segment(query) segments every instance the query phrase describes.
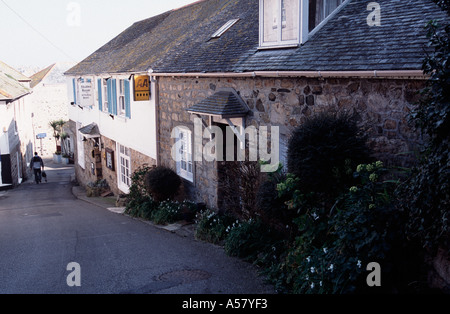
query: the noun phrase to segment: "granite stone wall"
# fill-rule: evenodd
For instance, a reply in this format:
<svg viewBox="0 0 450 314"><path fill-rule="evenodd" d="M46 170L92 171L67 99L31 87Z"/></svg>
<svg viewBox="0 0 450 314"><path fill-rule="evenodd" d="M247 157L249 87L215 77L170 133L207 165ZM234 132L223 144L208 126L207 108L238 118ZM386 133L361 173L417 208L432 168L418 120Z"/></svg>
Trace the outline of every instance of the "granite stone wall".
<svg viewBox="0 0 450 314"><path fill-rule="evenodd" d="M320 112L345 112L357 115L359 126L368 134L368 145L374 152L374 156L389 165L409 166L414 162L414 152L422 141L421 136L408 125L408 115L418 98L417 92L424 88L425 80L336 78L331 79L285 78L189 78L163 77L159 78L159 110L161 163L176 170L176 164L170 155L174 141L171 137L172 130L179 125L185 125L193 129L193 120L187 109L222 88L235 88L251 110L246 122L246 126L279 126L281 138L289 139L290 134L308 118ZM194 183L185 182L189 197L194 201L203 202L212 207L217 207L219 191L217 163L204 161L195 163Z"/></svg>

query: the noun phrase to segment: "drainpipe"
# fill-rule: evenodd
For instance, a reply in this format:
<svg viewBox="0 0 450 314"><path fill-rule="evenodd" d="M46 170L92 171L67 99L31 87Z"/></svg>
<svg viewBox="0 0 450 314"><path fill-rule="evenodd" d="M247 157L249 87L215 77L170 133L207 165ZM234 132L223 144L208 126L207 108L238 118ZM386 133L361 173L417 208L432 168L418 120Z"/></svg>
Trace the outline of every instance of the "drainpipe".
<svg viewBox="0 0 450 314"><path fill-rule="evenodd" d="M153 73L153 70L150 69L147 74L150 75L150 81L152 86L153 82L155 87L155 92L153 96L154 97L155 109L155 118L156 150L156 164L158 167L161 166L161 159L160 152L161 154L160 143L160 119L159 98L159 81Z"/></svg>

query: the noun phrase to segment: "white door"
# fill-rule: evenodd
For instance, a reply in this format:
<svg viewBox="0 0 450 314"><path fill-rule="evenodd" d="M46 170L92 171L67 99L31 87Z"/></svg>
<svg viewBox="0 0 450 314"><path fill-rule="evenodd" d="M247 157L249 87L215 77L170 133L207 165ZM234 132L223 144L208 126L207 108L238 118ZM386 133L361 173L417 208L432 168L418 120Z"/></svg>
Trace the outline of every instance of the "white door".
<svg viewBox="0 0 450 314"><path fill-rule="evenodd" d="M131 158L130 149L122 145L118 144L118 171L118 185L119 189L125 193L129 193L129 189L131 186Z"/></svg>

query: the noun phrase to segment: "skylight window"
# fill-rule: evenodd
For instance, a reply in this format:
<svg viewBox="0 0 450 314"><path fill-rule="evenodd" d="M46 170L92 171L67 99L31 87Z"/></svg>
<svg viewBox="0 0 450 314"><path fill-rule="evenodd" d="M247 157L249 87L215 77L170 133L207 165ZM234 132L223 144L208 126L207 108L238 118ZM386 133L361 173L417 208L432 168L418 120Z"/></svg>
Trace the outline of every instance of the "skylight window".
<svg viewBox="0 0 450 314"><path fill-rule="evenodd" d="M220 37L227 31L235 24L240 20L238 19L234 19L230 20L226 23L216 32L210 37L212 38L218 38Z"/></svg>

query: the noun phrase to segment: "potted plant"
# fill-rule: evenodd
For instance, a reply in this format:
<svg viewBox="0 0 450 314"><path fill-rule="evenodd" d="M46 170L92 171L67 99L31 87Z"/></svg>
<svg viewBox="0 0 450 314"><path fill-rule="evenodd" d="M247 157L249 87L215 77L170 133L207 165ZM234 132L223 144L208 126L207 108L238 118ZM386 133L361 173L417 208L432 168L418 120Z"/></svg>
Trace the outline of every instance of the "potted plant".
<svg viewBox="0 0 450 314"><path fill-rule="evenodd" d="M67 139L71 138L70 137L66 132L62 131L60 135L61 146L62 150L62 163L65 164L69 164L70 154L69 140L68 142Z"/></svg>
<svg viewBox="0 0 450 314"><path fill-rule="evenodd" d="M62 163L62 155L61 151L56 151L53 155L53 161L56 163Z"/></svg>
<svg viewBox="0 0 450 314"><path fill-rule="evenodd" d="M69 159L71 157L67 154L63 154L62 157L62 164L66 164L65 165L69 164Z"/></svg>
<svg viewBox="0 0 450 314"><path fill-rule="evenodd" d="M53 130L53 135L55 139L56 149L56 151L53 156L53 161L56 163L61 163L62 161L62 156L61 145L58 145L58 141L59 141L61 137L61 133L63 132L63 126L67 123L63 120L54 120L56 121L51 121L49 124Z"/></svg>

